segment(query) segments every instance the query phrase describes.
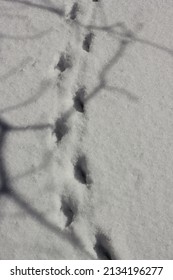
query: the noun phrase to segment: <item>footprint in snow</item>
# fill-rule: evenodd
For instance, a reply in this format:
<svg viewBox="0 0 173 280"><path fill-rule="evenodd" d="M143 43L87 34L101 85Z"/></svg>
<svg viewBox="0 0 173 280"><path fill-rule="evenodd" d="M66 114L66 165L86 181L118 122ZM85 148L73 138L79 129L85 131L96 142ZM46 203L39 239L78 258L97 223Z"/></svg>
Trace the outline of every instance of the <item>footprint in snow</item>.
<svg viewBox="0 0 173 280"><path fill-rule="evenodd" d="M86 185L89 189L91 182L92 184L92 181L90 177L88 167L88 163L86 158L85 155L82 155L78 157L74 165L74 175L76 179L77 180L82 184Z"/></svg>
<svg viewBox="0 0 173 280"><path fill-rule="evenodd" d="M84 113L85 107L85 99L86 91L85 87L80 87L82 88L79 88L75 95L73 99L74 103L74 107L76 110L77 111L83 113Z"/></svg>
<svg viewBox="0 0 173 280"><path fill-rule="evenodd" d="M65 227L69 227L72 223L74 220L75 216L77 212L77 207L73 201L66 197L62 197L61 204L61 210L66 218L66 220Z"/></svg>
<svg viewBox="0 0 173 280"><path fill-rule="evenodd" d="M79 11L79 5L76 1L73 5L71 10L69 16L71 20L75 20L77 17L77 15Z"/></svg>
<svg viewBox="0 0 173 280"><path fill-rule="evenodd" d="M55 69L58 69L61 73L67 70L67 69L71 69L73 65L72 62L72 58L70 54L69 56L69 54L65 52L61 54L58 64L55 67Z"/></svg>
<svg viewBox="0 0 173 280"><path fill-rule="evenodd" d="M117 258L114 253L110 243L110 239L104 234L99 232L100 233L96 234L96 241L94 247L94 249L97 255L98 259L103 260L116 260Z"/></svg>
<svg viewBox="0 0 173 280"><path fill-rule="evenodd" d="M55 124L55 127L53 132L55 135L57 139L57 142L60 142L64 136L68 133L69 129L67 125L67 123L66 119L62 116L63 117L58 118Z"/></svg>
<svg viewBox="0 0 173 280"><path fill-rule="evenodd" d="M83 43L83 47L82 45L83 49L84 50L87 52L90 52L91 47L94 36L95 35L91 32L89 33L85 36Z"/></svg>

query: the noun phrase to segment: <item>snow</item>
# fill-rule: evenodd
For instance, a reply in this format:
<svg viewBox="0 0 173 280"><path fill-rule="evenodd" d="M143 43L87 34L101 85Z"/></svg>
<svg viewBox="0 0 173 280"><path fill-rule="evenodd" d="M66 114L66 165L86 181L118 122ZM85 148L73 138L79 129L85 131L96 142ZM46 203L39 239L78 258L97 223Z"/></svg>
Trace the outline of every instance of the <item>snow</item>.
<svg viewBox="0 0 173 280"><path fill-rule="evenodd" d="M171 0L134 1L126 0L121 1L63 0L0 0L0 63L0 186L0 259L161 259L171 259L173 247L172 229L173 211L172 169L173 163L173 137L172 82L173 36L171 27L173 23L172 14L173 7Z"/></svg>

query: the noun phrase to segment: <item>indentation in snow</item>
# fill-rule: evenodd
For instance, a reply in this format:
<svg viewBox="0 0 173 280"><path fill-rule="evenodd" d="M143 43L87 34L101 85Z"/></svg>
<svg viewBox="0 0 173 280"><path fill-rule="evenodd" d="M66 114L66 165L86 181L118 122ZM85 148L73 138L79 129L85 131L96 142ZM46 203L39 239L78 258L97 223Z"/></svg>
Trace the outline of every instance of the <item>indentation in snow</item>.
<svg viewBox="0 0 173 280"><path fill-rule="evenodd" d="M91 32L87 34L84 39L83 44L83 48L86 52L90 52L91 45L93 40L94 34Z"/></svg>
<svg viewBox="0 0 173 280"><path fill-rule="evenodd" d="M63 116L60 118L58 118L55 124L55 127L54 132L56 136L58 142L61 141L64 136L68 133L69 129L66 122L66 120Z"/></svg>
<svg viewBox="0 0 173 280"><path fill-rule="evenodd" d="M88 166L86 157L84 156L86 155L82 155L78 157L76 162L74 166L74 175L77 180L82 184L84 184L89 186L91 183L92 182L90 177L89 174Z"/></svg>
<svg viewBox="0 0 173 280"><path fill-rule="evenodd" d="M85 107L85 94L86 92L85 87L80 87L82 88L79 88L75 95L74 100L74 108L78 111L82 113L84 113Z"/></svg>

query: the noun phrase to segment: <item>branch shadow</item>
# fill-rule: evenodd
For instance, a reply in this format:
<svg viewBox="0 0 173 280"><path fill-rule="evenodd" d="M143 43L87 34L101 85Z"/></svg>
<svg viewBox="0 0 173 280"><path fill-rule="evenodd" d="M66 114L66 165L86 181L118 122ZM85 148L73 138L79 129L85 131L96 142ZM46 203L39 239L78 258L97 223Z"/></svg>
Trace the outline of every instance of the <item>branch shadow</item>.
<svg viewBox="0 0 173 280"><path fill-rule="evenodd" d="M50 33L52 30L52 28L47 29L49 30L45 30L33 35L29 35L25 36L9 35L10 34L6 35L5 33L0 32L0 37L1 39L10 40L14 40L18 41L29 40L39 39Z"/></svg>
<svg viewBox="0 0 173 280"><path fill-rule="evenodd" d="M63 240L67 242L75 249L77 248L84 252L85 255L90 259L94 259L94 258L89 252L84 249L80 242L80 241L73 233L66 231L61 230L60 228L51 222L41 213L36 209L20 195L20 194L13 190L14 191L12 191L8 193L8 197L11 199L26 212L32 218L42 226L46 228L50 231L55 234Z"/></svg>
<svg viewBox="0 0 173 280"><path fill-rule="evenodd" d="M53 151L49 151L44 154L40 163L37 167L31 168L29 169L25 172L18 175L15 175L17 176L11 178L11 181L16 181L28 176L35 174L40 171L45 170L49 163L50 163L53 156Z"/></svg>
<svg viewBox="0 0 173 280"><path fill-rule="evenodd" d="M124 28L126 29L125 24L122 22L114 23L110 25L105 25L99 26L92 24L84 24L79 21L79 20L75 19L75 24L85 29L90 30L94 30L107 32L111 34L113 34L119 38L122 38L127 39L126 34L123 32L116 31L115 28L119 27ZM63 18L65 18L65 11L56 7L46 6L30 2L31 1L21 0L4 0L2 1L22 4L27 6L41 10L45 10L45 11L53 13ZM133 41L141 43L157 49L163 51L167 53L171 56L173 56L173 50L165 46L160 45L149 40L141 38L137 36L133 36ZM49 30L48 31L44 31L39 34L30 36L21 36L23 37L17 36L17 37L12 35L8 36L2 33L0 33L0 37L7 39L13 39L17 40L32 39L39 38L45 35ZM46 1L44 2L51 3L50 1Z"/></svg>
<svg viewBox="0 0 173 280"><path fill-rule="evenodd" d="M37 125L26 127L18 127L12 126L10 125L1 118L0 119L0 180L1 184L0 189L0 197L5 195L7 197L12 200L32 218L36 221L42 226L46 228L58 236L63 240L67 241L72 247L82 250L89 259L93 259L93 257L90 253L85 250L76 236L72 233L67 231L63 231L57 226L50 221L41 213L36 209L23 197L12 187L9 177L7 173L7 169L5 165L5 161L3 156L3 152L6 140L8 134L14 131L36 130L40 130L47 129L51 127L52 128L53 127L48 124L42 125Z"/></svg>
<svg viewBox="0 0 173 280"><path fill-rule="evenodd" d="M9 194L10 192L10 184L7 172L6 169L7 171L4 161L3 156L3 152L6 139L8 133L10 129L7 123L0 119L0 181L1 183L0 194Z"/></svg>
<svg viewBox="0 0 173 280"><path fill-rule="evenodd" d="M32 8L37 8L37 9L49 12L55 14L60 17L64 17L65 13L64 10L57 8L49 6L46 6L30 2L31 1L19 0L5 0L5 2L20 3L20 4L28 6Z"/></svg>
<svg viewBox="0 0 173 280"><path fill-rule="evenodd" d="M117 22L113 24L109 25L102 26L90 25L82 24L81 22L77 21L76 22L77 24L83 28L87 29L88 30L95 30L100 31L107 32L110 34L114 35L118 38L122 38L126 39L127 37L125 33L120 31L118 31L114 28L126 26L121 22L117 23ZM139 43L144 44L162 51L165 52L171 56L173 56L173 49L171 49L165 46L163 46L159 44L153 42L147 39L141 38L137 36L134 36L133 39L134 42L138 42Z"/></svg>
<svg viewBox="0 0 173 280"><path fill-rule="evenodd" d="M9 133L20 131L24 132L28 130L39 130L48 129L48 128L53 130L53 126L49 124L37 125L22 127L14 126L9 124L2 119L0 119L0 129L1 133L0 150L0 167L1 185L0 194L5 195L9 198L15 201L20 207L26 211L28 215L32 217L35 220L41 225L47 228L51 231L55 233L59 236L66 239L70 242L72 246L75 246L84 251L84 249L81 244L79 240L72 234L67 233L63 231L58 227L45 218L45 216L35 209L18 193L13 189L9 178L5 164L5 160L3 157L3 152L5 145L6 138ZM106 84L106 75L111 69L120 59L124 54L128 45L131 41L128 36L128 40L123 38L119 43L119 46L117 50L114 55L109 61L103 68L99 76L99 83L90 94L86 97L85 102L87 102L97 94L101 89L106 88L111 91L113 91L116 89L107 85ZM24 106L27 106L38 100L46 91L50 84L47 80L41 83L38 92L28 99L16 105L11 106L0 111L0 113L3 113L11 111L16 110ZM128 96L129 92L123 88L119 89L117 86L116 90ZM68 117L74 112L72 108L64 114ZM129 98L136 100L136 97L131 94ZM94 257L87 252L85 253L89 256L91 260Z"/></svg>
<svg viewBox="0 0 173 280"><path fill-rule="evenodd" d="M13 67L8 71L4 74L0 76L0 82L4 82L5 81L9 78L14 75L22 68L23 68L32 60L31 57L27 56L29 57L27 57L20 62L20 64L17 64L19 65Z"/></svg>
<svg viewBox="0 0 173 280"><path fill-rule="evenodd" d="M99 82L89 94L85 96L84 100L83 101L85 105L88 101L92 99L97 95L98 95L100 91L106 89L106 90L111 92L118 93L126 98L130 101L134 103L138 103L141 99L136 95L130 91L122 87L108 85L106 81L106 76L111 69L116 65L123 56L128 46L135 42L131 39L133 38L133 34L129 33L128 35L127 33L127 39L123 39L125 38L119 40L119 46L117 50L107 63L102 69L99 75ZM62 118L63 118L67 121L70 117L75 111L75 109L73 105L72 107L67 110L62 116Z"/></svg>
<svg viewBox="0 0 173 280"><path fill-rule="evenodd" d="M35 220L41 225L45 227L59 236L65 240L66 238L72 246L75 246L84 251L84 248L80 244L79 240L75 236L63 231L58 227L46 219L44 215L34 208L18 193L13 189L8 175L3 154L4 149L7 135L15 131L39 130L48 129L53 129L52 125L38 125L23 127L18 127L10 125L0 118L0 172L1 184L0 195L5 195L14 201L23 209L27 212L27 214ZM117 50L113 56L109 61L102 69L99 75L99 82L92 91L85 99L85 103L96 96L100 90L105 89L109 91L118 92L126 97L131 101L138 102L139 98L131 92L123 88L116 87L108 85L106 81L106 76L112 68L112 67L116 65L123 56L128 46L133 43L138 42L142 43L161 50L173 56L173 51L167 47L158 45L147 40L138 38L133 32L130 32L122 23L122 32L115 31L114 28L118 26L119 28L121 23L116 23L112 25L106 26L83 25L78 21L76 21L77 24L87 29L91 30L101 30L113 34L118 38L119 42L119 46ZM50 85L48 81L42 83L38 91L33 96L22 102L16 105L13 105L1 110L0 113L3 113L11 111L16 110L24 106L27 106L38 100L46 91ZM43 10L56 14L59 16L64 17L64 11L56 8L53 8L32 3L28 1L20 0L13 1L11 0L6 0L6 2L10 2L24 4L24 5ZM71 107L69 110L64 113L65 119L69 118L74 112L74 108ZM10 39L19 39L23 40L25 37L18 37L13 36L9 37L1 33L0 37ZM32 170L27 170L29 171L20 176L23 176L31 174ZM92 259L94 257L87 252L85 253ZM6 77L8 78L9 73L14 73L10 71ZM40 166L40 167L44 167L44 164ZM30 37L26 37L27 39Z"/></svg>
<svg viewBox="0 0 173 280"><path fill-rule="evenodd" d="M21 108L21 107L25 106L25 107L30 105L37 101L45 94L47 89L48 89L50 85L50 81L48 80L43 80L40 85L40 86L38 90L34 95L30 97L26 100L22 102L15 105L10 106L0 110L0 114L7 113L5 112L10 112Z"/></svg>
<svg viewBox="0 0 173 280"><path fill-rule="evenodd" d="M93 90L86 98L85 102L89 101L91 99L98 94L100 90L105 89L109 91L113 91L118 92L126 97L131 101L137 102L139 101L139 97L136 96L136 95L129 91L123 88L115 87L107 85L106 78L106 76L113 66L115 66L119 61L125 53L126 50L129 44L134 42L128 39L128 40L123 39L119 41L119 46L115 54L114 55L103 68L100 74L99 75L99 83Z"/></svg>

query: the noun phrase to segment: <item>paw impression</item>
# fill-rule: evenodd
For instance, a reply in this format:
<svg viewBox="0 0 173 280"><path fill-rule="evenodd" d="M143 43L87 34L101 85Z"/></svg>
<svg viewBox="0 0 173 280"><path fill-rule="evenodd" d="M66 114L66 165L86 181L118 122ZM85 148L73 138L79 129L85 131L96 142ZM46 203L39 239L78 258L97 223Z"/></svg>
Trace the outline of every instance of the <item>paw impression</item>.
<svg viewBox="0 0 173 280"><path fill-rule="evenodd" d="M85 107L85 96L86 92L85 87L81 87L83 88L79 88L75 95L73 101L74 99L74 107L76 110L77 111L83 113L84 113Z"/></svg>
<svg viewBox="0 0 173 280"><path fill-rule="evenodd" d="M57 140L57 142L60 142L64 136L68 133L69 129L67 125L66 119L62 116L61 118L58 118L55 124L55 126L54 131L53 131L56 136Z"/></svg>
<svg viewBox="0 0 173 280"><path fill-rule="evenodd" d="M75 20L77 17L77 15L79 11L79 6L77 2L75 2L74 5L73 5L69 15L71 20Z"/></svg>
<svg viewBox="0 0 173 280"><path fill-rule="evenodd" d="M77 208L74 204L73 201L70 200L70 198L64 197L62 197L61 206L61 210L66 218L66 222L65 226L68 227L71 225L74 220L74 218L77 212Z"/></svg>
<svg viewBox="0 0 173 280"><path fill-rule="evenodd" d="M72 59L70 55L66 53L62 53L61 55L58 63L55 67L55 69L57 69L61 72L63 72L68 69L72 68Z"/></svg>
<svg viewBox="0 0 173 280"><path fill-rule="evenodd" d="M84 184L88 186L92 183L92 181L89 175L89 172L87 164L87 160L85 156L83 155L82 155L78 157L76 162L74 166L74 175L76 179L77 180L82 184Z"/></svg>
<svg viewBox="0 0 173 280"><path fill-rule="evenodd" d="M98 259L103 260L113 260L117 259L114 254L113 251L113 249L111 247L109 238L104 234L100 233L99 232L96 236L96 242L94 248L95 251L97 255Z"/></svg>
<svg viewBox="0 0 173 280"><path fill-rule="evenodd" d="M87 34L84 39L83 44L83 50L87 51L85 52L90 52L91 45L94 37L94 34L91 32Z"/></svg>

